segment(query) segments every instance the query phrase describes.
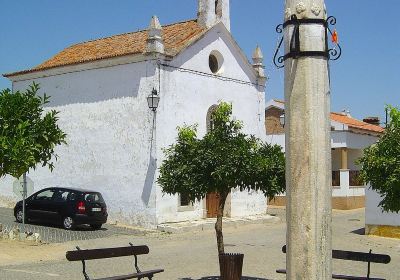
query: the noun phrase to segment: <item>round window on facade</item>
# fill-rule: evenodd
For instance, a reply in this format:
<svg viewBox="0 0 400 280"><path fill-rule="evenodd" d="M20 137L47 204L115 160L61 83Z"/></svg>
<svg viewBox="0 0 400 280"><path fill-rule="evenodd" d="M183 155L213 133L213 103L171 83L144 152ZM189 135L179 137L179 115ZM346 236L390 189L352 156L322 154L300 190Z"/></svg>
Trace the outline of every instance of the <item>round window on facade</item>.
<svg viewBox="0 0 400 280"><path fill-rule="evenodd" d="M222 72L223 58L221 54L217 51L212 51L209 56L209 67L212 73L215 74L219 74Z"/></svg>

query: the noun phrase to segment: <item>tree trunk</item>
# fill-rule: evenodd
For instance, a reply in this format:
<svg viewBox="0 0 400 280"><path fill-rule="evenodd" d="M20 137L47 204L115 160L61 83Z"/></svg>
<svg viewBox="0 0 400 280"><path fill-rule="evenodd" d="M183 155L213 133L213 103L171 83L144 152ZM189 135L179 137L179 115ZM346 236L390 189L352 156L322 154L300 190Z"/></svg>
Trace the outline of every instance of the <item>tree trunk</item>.
<svg viewBox="0 0 400 280"><path fill-rule="evenodd" d="M217 216L217 220L215 224L216 235L218 251L218 254L224 254L224 245L222 229L222 221L224 210L225 202L227 198L228 194L229 193L220 193L220 198L218 208Z"/></svg>

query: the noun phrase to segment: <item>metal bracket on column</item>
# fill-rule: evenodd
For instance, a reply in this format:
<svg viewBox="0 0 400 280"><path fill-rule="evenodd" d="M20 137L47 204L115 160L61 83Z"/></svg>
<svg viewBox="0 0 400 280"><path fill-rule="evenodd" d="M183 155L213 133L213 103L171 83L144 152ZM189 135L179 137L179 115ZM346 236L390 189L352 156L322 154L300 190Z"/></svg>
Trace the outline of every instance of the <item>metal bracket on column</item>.
<svg viewBox="0 0 400 280"><path fill-rule="evenodd" d="M289 53L282 56L278 56L278 53L282 45L284 37L282 36L275 52L273 62L277 68L284 68L284 61L289 58L296 59L300 57L323 57L329 60L336 60L340 58L341 54L341 49L340 45L336 42L334 48L329 48L328 43L328 31L332 36L334 35L329 27L331 25L336 25L336 17L331 16L326 19L298 19L296 15L292 15L290 19L284 23L277 26L276 28L276 32L281 34L286 27L290 25L294 26L289 48ZM325 27L325 51L302 51L300 48L300 34L299 30L301 25L305 25L306 24L316 24L321 25Z"/></svg>

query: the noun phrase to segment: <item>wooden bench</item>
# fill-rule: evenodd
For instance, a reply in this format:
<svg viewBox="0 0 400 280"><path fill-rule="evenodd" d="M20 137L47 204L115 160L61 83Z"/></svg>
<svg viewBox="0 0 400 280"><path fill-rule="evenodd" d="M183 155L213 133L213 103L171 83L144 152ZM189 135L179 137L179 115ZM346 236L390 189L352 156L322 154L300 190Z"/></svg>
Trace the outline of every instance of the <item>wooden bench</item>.
<svg viewBox="0 0 400 280"><path fill-rule="evenodd" d="M164 269L160 269L145 271L141 271L138 266L137 256L140 255L148 254L149 250L148 246L133 246L131 242L129 246L125 247L109 248L99 249L81 250L78 246L76 251L70 251L66 252L66 257L68 261L81 261L83 266L83 273L85 280L116 280L135 279L133 278L142 279L147 278L150 280L153 278L154 274L160 273L164 271ZM90 260L112 258L117 257L132 256L133 255L135 260L134 264L136 271L136 273L126 275L114 276L106 278L90 279L86 272L86 265L85 261Z"/></svg>
<svg viewBox="0 0 400 280"><path fill-rule="evenodd" d="M335 259L348 260L352 261L367 262L368 264L367 269L367 273L366 277L358 276L341 275L335 274L332 275L332 279L339 279L362 280L387 280L382 278L371 278L370 275L371 267L371 263L379 263L386 264L390 263L391 259L390 255L380 254L373 254L371 249L368 253L362 252L346 251L338 250L332 250L332 258ZM279 269L275 271L278 273L286 274L286 269ZM286 245L282 247L282 252L286 254Z"/></svg>

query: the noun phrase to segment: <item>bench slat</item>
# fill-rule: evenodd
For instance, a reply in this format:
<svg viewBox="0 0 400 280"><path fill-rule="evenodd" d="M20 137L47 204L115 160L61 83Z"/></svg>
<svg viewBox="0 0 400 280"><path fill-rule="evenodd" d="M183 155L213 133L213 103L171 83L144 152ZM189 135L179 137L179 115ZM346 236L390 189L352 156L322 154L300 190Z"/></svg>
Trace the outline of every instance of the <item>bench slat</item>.
<svg viewBox="0 0 400 280"><path fill-rule="evenodd" d="M332 257L336 259L339 259L357 261L365 262L380 263L386 264L390 263L391 259L389 255L371 253L371 254L363 252L344 251L338 250L333 250L332 253Z"/></svg>
<svg viewBox="0 0 400 280"><path fill-rule="evenodd" d="M390 263L391 259L392 258L388 255L383 254L379 254L360 252L346 251L340 250L332 250L332 257L335 259L349 260L356 261L364 262L381 263L386 264ZM286 254L286 245L282 247L282 252Z"/></svg>
<svg viewBox="0 0 400 280"><path fill-rule="evenodd" d="M332 279L355 280L385 280L387 279L379 278L370 278L354 276L342 275L332 274ZM281 274L286 274L286 269L279 269L275 271Z"/></svg>
<svg viewBox="0 0 400 280"><path fill-rule="evenodd" d="M164 269L159 269L155 270L145 271L143 272L137 273L125 275L109 277L108 278L104 278L92 279L95 280L123 280L132 279L136 278L143 277L153 276L154 274L164 272Z"/></svg>
<svg viewBox="0 0 400 280"><path fill-rule="evenodd" d="M69 251L65 254L68 261L74 261L91 260L108 258L128 256L137 255L148 254L149 250L148 246L144 245L140 246L132 246L112 248L95 249L83 250Z"/></svg>
<svg viewBox="0 0 400 280"><path fill-rule="evenodd" d="M352 280L385 280L387 279L379 278L375 278L369 277L371 278L363 277L351 276L343 275L339 275L333 274L332 277L334 279L342 279L347 280L345 279Z"/></svg>

